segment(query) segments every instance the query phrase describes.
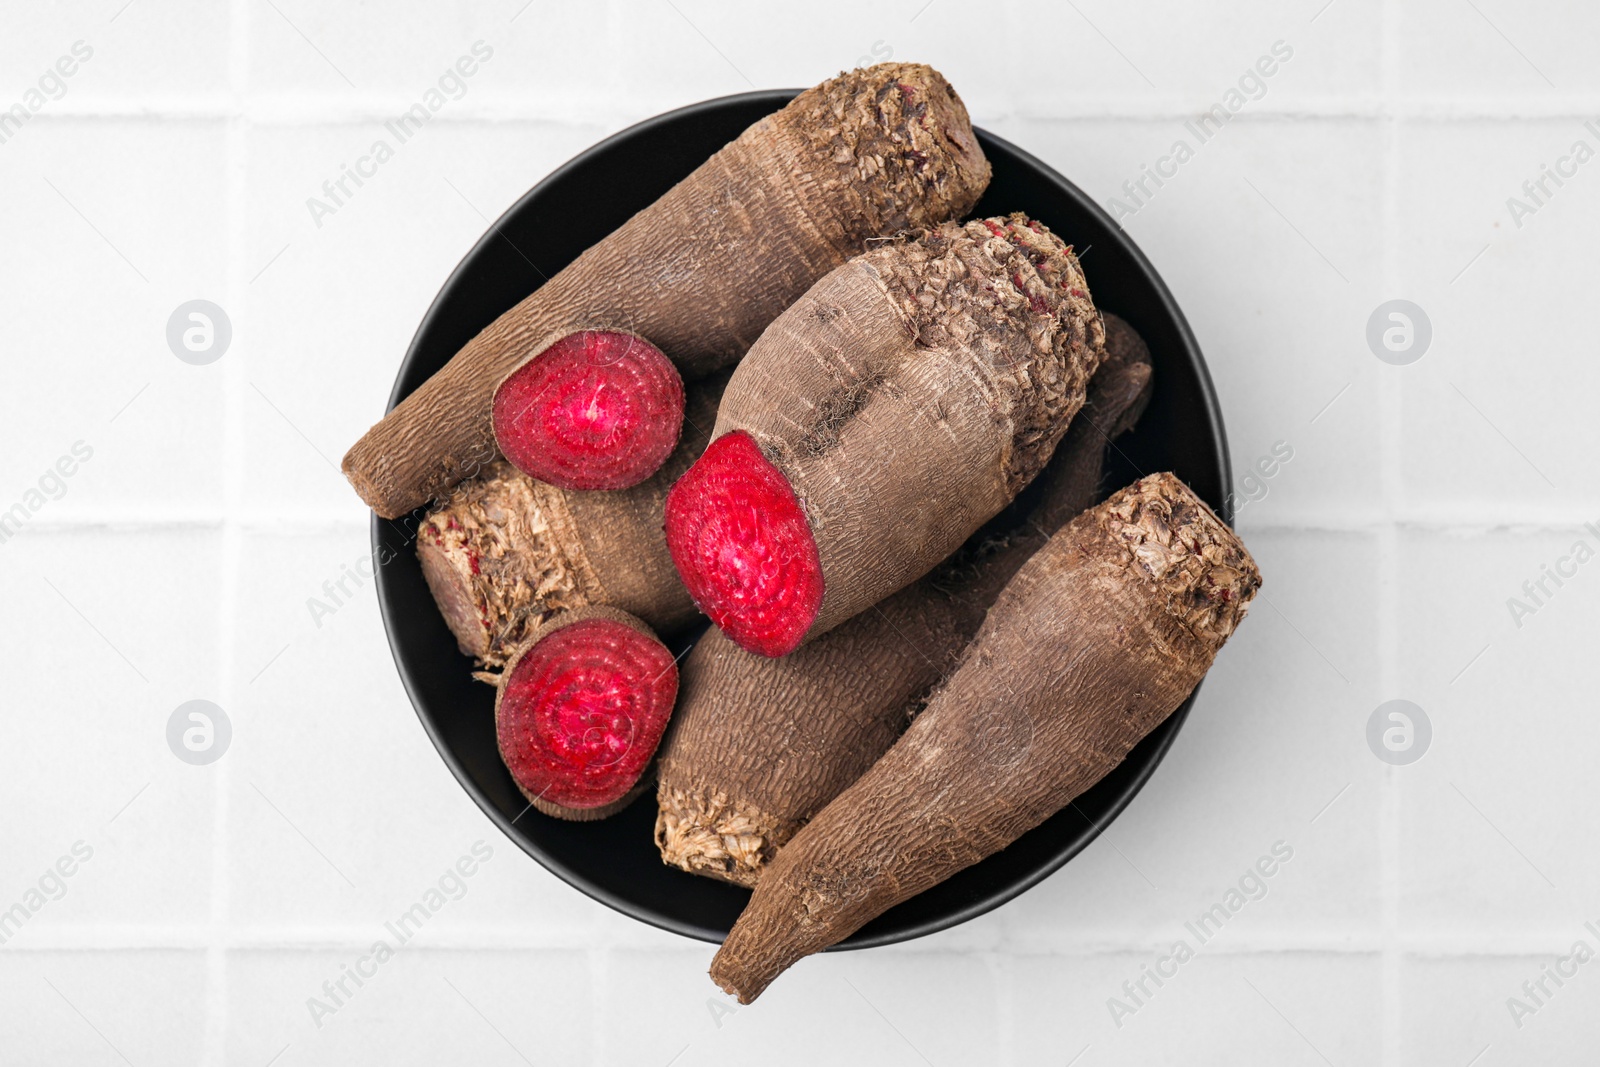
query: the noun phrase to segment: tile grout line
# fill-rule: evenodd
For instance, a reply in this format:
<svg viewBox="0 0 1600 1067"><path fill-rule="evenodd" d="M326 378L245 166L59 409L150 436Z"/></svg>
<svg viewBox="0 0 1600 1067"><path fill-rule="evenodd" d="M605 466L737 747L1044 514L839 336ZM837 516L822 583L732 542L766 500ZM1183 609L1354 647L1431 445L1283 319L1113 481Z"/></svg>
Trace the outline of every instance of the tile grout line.
<svg viewBox="0 0 1600 1067"><path fill-rule="evenodd" d="M373 93L352 102L310 94L260 95L242 105L188 95L149 94L74 106L69 103L33 117L48 124L110 120L216 122L242 115L253 124L268 126L365 126L386 121L415 101L411 95L398 91ZM1234 117L1247 124L1308 121L1367 122L1396 118L1441 123L1515 122L1526 121L1571 122L1591 118L1600 100L1595 94L1573 94L1556 100L1526 99L1499 106L1489 98L1462 103L1455 97L1419 97L1397 102L1392 95L1369 105L1351 104L1346 97L1316 96L1297 106L1259 106ZM536 124L576 129L600 126L619 129L656 114L693 103L688 94L665 94L649 97L633 95L586 106L578 99L544 107L514 96L458 107L431 120L450 127L483 124ZM1123 98L1066 97L1056 106L1018 108L1008 100L974 116L981 125L995 127L1008 122L1084 122L1123 121L1141 123L1182 122L1215 101L1204 94L1170 94L1145 106L1128 106Z"/></svg>
<svg viewBox="0 0 1600 1067"><path fill-rule="evenodd" d="M1004 943L992 949L977 951L979 958L985 962L995 989L997 1043L1000 1062L1008 1067L1017 1067L1016 1038L1016 1015L1014 970L1016 958Z"/></svg>
<svg viewBox="0 0 1600 1067"><path fill-rule="evenodd" d="M242 534L239 521L243 448L241 413L243 397L243 370L236 351L224 374L223 493L220 594L219 598L220 702L236 724L241 720L237 703L235 651ZM230 931L229 858L229 806L230 762L225 757L212 765L212 837L210 887L211 934L206 951L208 987L203 1062L214 1067L226 1064L229 1006L227 945ZM249 45L246 0L229 0L229 84L232 106L226 129L226 247L224 292L234 320L242 323L238 305L244 294L242 245L245 220L246 121L243 116Z"/></svg>
<svg viewBox="0 0 1600 1067"><path fill-rule="evenodd" d="M6 954L198 952L213 941L209 919L193 926L118 924L54 928L5 947ZM1394 942L1403 955L1445 959L1521 959L1560 954L1571 945L1571 929L1566 926L1509 932L1460 929L1396 935ZM1142 928L1128 928L1093 940L1040 936L1024 946L1004 939L994 944L921 950L897 947L889 951L896 956L916 957L945 954L991 956L1004 961L1027 959L1083 959L1161 951L1170 946L1170 938L1154 936ZM229 928L220 945L226 952L358 952L372 945L371 929L363 926L299 927L274 923ZM1257 955L1382 956L1386 942L1382 934L1358 934L1336 930L1309 930L1235 938L1207 949L1220 955L1244 957ZM513 931L502 925L439 932L419 952L573 952L594 947L596 932L552 934L536 926ZM609 945L614 953L659 951L658 941L611 938ZM695 951L693 944L676 951Z"/></svg>
<svg viewBox="0 0 1600 1067"><path fill-rule="evenodd" d="M605 1034L606 1027L596 1018L609 993L610 975L610 957L613 950L608 940L604 946L591 942L587 952L590 977L591 1001L589 1006L591 1017L591 1044L592 1062L598 1067L606 1063L607 1045Z"/></svg>
<svg viewBox="0 0 1600 1067"><path fill-rule="evenodd" d="M1386 373L1379 386L1379 435L1383 458L1381 494L1388 521L1379 531L1378 649L1379 701L1394 696L1399 679L1395 642L1398 635L1399 515L1403 499L1402 434L1400 378ZM1381 914L1381 1059L1385 1067L1400 1067L1403 1061L1402 954L1399 933L1399 900L1401 844L1401 802L1399 766L1384 767L1378 823L1380 856ZM1383 21L1381 77L1383 125L1382 219L1384 232L1381 300L1393 299L1400 280L1397 226L1399 221L1399 112L1394 108L1399 70L1399 0L1383 0L1379 13Z"/></svg>
<svg viewBox="0 0 1600 1067"><path fill-rule="evenodd" d="M1388 1067L1401 1065L1402 1012L1401 1007L1402 950L1400 934L1399 905L1402 799L1399 766L1384 766L1381 786L1378 825L1380 861L1379 866L1381 912L1382 1062ZM1398 668L1392 649L1398 630L1398 532L1391 528L1379 535L1379 592L1378 597L1379 701L1397 692Z"/></svg>

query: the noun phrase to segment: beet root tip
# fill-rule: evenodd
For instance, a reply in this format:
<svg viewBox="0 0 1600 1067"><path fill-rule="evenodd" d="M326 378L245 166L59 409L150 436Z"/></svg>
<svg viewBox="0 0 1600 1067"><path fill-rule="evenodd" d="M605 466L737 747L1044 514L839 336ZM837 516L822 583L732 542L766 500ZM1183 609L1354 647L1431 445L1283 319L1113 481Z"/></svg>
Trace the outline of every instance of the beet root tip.
<svg viewBox="0 0 1600 1067"><path fill-rule="evenodd" d="M720 953L715 958L708 972L712 980L723 992L736 998L741 1005L751 1004L764 990L769 982L753 982L738 972L738 968L728 963Z"/></svg>
<svg viewBox="0 0 1600 1067"><path fill-rule="evenodd" d="M750 652L771 657L787 655L800 645L817 616L823 597L824 583L817 545L804 509L785 475L768 459L748 432L736 431L718 438L670 491L665 509L666 539L674 564L696 604L735 642Z"/></svg>
<svg viewBox="0 0 1600 1067"><path fill-rule="evenodd" d="M493 426L497 447L514 466L532 477L566 490L624 489L640 483L656 471L676 447L682 425L685 399L682 379L670 360L648 340L621 331L585 330L562 337L507 376L496 389L493 401Z"/></svg>

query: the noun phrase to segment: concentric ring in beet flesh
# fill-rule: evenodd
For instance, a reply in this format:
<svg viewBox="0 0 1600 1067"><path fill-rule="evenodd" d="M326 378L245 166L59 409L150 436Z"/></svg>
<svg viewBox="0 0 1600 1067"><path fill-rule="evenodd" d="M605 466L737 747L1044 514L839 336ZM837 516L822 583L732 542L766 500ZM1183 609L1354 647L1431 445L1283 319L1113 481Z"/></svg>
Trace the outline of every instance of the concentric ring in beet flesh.
<svg viewBox="0 0 1600 1067"><path fill-rule="evenodd" d="M679 676L674 658L659 640L611 618L581 619L546 635L517 659L503 685L496 718L500 750L510 772L525 793L555 805L578 809L599 807L619 801L634 786L653 757L674 706Z"/></svg>
<svg viewBox="0 0 1600 1067"><path fill-rule="evenodd" d="M655 472L677 446L683 422L684 387L677 369L661 351L643 338L625 332L589 330L564 336L510 374L497 388L493 402L493 427L498 448L513 465L534 478L565 489L585 490L622 489L638 484Z"/></svg>

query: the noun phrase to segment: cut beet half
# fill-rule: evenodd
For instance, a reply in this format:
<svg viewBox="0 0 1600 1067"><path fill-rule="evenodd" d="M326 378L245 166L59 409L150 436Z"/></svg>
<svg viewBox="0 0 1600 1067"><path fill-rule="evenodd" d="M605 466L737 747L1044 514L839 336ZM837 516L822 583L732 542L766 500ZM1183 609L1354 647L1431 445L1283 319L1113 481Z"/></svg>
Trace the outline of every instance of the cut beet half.
<svg viewBox="0 0 1600 1067"><path fill-rule="evenodd" d="M657 347L636 335L618 331L580 331L561 338L506 377L496 389L492 409L493 431L502 454L523 473L561 488L580 490L623 489L640 483L656 471L676 447L683 422L684 387L677 369Z"/></svg>
<svg viewBox="0 0 1600 1067"><path fill-rule="evenodd" d="M514 660L501 682L496 704L496 726L501 756L521 791L544 813L577 820L602 817L623 806L652 759L677 699L678 675L675 659L642 624L609 609L585 609L584 614L602 613L548 630Z"/></svg>
<svg viewBox="0 0 1600 1067"><path fill-rule="evenodd" d="M737 644L752 652L773 657L786 655L799 646L818 614L825 590L820 559L809 521L786 476L764 456L754 439L744 431L733 431L716 440L669 492L665 510L667 546L679 573L698 607Z"/></svg>

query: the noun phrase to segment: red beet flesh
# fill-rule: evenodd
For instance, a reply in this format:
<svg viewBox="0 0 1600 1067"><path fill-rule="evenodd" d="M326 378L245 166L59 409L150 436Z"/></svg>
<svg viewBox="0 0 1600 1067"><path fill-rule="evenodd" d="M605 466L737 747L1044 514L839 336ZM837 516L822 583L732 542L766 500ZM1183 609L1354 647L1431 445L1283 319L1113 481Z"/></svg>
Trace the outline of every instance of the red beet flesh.
<svg viewBox="0 0 1600 1067"><path fill-rule="evenodd" d="M506 681L497 718L498 744L510 772L525 792L553 804L578 809L599 807L621 800L636 783L654 755L673 708L679 684L675 659L660 642L626 625L607 619L584 619L550 633L519 658Z"/></svg>
<svg viewBox="0 0 1600 1067"><path fill-rule="evenodd" d="M509 375L496 390L493 402L493 429L501 453L523 473L566 490L625 489L646 479L660 467L676 446L683 421L684 389L679 372L658 348L635 335L609 331L583 331L564 336Z"/></svg>
<svg viewBox="0 0 1600 1067"><path fill-rule="evenodd" d="M715 441L670 491L665 508L667 546L678 571L695 602L733 641L751 652L773 657L786 655L798 647L817 615L825 589L817 546L806 515L786 477L765 457L751 435L737 430Z"/></svg>

